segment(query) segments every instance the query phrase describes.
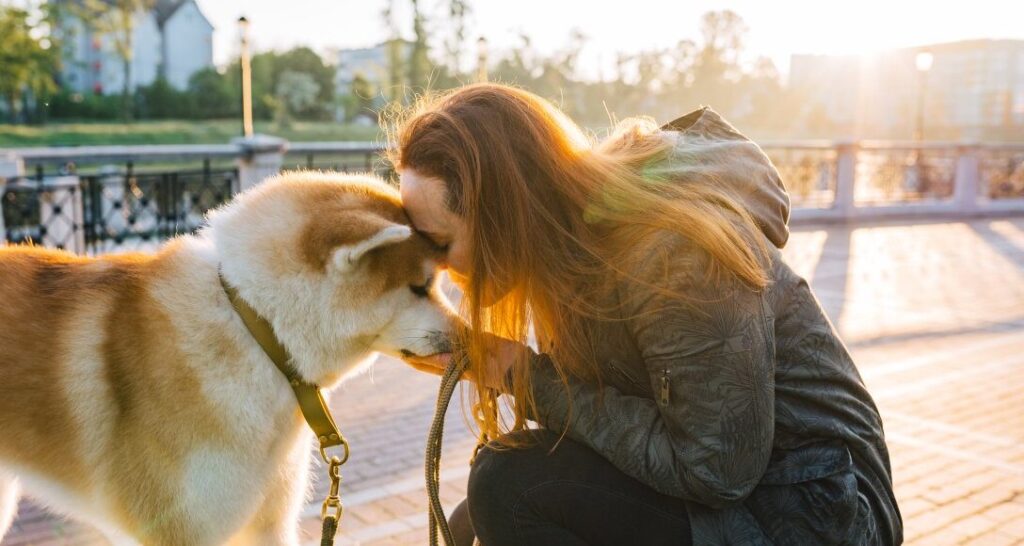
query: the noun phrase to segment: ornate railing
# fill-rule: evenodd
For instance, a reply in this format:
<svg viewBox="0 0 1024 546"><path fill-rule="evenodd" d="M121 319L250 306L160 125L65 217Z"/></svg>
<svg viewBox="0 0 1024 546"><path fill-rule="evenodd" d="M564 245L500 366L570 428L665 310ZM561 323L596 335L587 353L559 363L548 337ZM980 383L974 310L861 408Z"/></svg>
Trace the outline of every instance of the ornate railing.
<svg viewBox="0 0 1024 546"><path fill-rule="evenodd" d="M207 165L202 169L155 172L136 172L129 166L127 170L109 169L100 174L19 179L7 185L1 201L6 239L11 242L34 242L48 246L93 254L114 251L150 248L164 239L193 231L202 225L207 211L227 201L238 190L238 174L236 169L214 170Z"/></svg>
<svg viewBox="0 0 1024 546"><path fill-rule="evenodd" d="M834 146L826 142L779 142L777 143L766 143L761 146L779 171L793 202L796 206L817 209L826 209L831 207L835 202L837 153Z"/></svg>
<svg viewBox="0 0 1024 546"><path fill-rule="evenodd" d="M344 172L373 172L386 175L389 171L389 167L382 157L383 146L368 142L306 142L304 143L290 143L285 153L282 168L286 170L322 170Z"/></svg>
<svg viewBox="0 0 1024 546"><path fill-rule="evenodd" d="M82 177L84 216L84 241L90 252L106 252L127 247L144 248L171 236L195 231L203 224L206 212L230 199L238 187L238 175L236 169L218 170L206 169L164 172L112 172Z"/></svg>
<svg viewBox="0 0 1024 546"><path fill-rule="evenodd" d="M979 150L979 157L980 195L984 198L997 200L1004 199L1024 198L1024 145L1020 146L991 146Z"/></svg>

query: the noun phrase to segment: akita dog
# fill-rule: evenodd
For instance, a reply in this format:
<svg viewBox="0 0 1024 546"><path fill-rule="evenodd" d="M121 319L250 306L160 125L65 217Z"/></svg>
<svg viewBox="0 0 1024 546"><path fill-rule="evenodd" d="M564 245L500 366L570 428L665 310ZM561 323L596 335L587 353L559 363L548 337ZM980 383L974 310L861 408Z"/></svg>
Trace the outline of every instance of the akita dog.
<svg viewBox="0 0 1024 546"><path fill-rule="evenodd" d="M298 520L307 492L311 439L290 385L247 329L229 301L219 276L271 325L280 343L291 353L294 369L306 380L329 389L373 359L376 353L428 356L448 351L448 334L457 319L432 279L442 252L410 228L396 189L370 177L298 172L272 178L210 214L209 223L198 235L175 238L154 255L133 254L86 258L41 248L12 246L0 249L0 539L11 523L21 491L60 512L94 524L115 543L174 546L232 544L298 545Z"/></svg>

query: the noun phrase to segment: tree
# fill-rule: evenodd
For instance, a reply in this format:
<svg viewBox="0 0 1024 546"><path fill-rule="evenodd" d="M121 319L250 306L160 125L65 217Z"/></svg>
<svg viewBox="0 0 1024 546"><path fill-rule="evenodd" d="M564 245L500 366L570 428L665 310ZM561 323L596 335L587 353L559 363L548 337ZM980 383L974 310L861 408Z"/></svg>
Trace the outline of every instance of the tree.
<svg viewBox="0 0 1024 546"><path fill-rule="evenodd" d="M456 77L461 74L461 55L466 42L466 20L471 8L465 0L450 0L448 4L448 10L450 29L450 34L445 43L445 47L449 74Z"/></svg>
<svg viewBox="0 0 1024 546"><path fill-rule="evenodd" d="M18 121L19 107L26 93L30 93L36 98L56 91L56 85L53 78L59 63L59 57L56 50L46 37L34 37L32 31L34 25L30 13L23 9L5 6L0 6L0 94L6 103L9 116L12 122Z"/></svg>
<svg viewBox="0 0 1024 546"><path fill-rule="evenodd" d="M240 101L237 95L233 94L231 85L227 78L212 68L207 68L194 73L189 81L188 92L192 99L192 103L194 107L193 116L200 119L221 118L238 116L240 112Z"/></svg>
<svg viewBox="0 0 1024 546"><path fill-rule="evenodd" d="M385 44L387 56L387 80L383 86L384 94L389 101L394 102L400 100L404 95L403 91L405 79L405 42L402 38L394 12L395 0L386 0L385 6L381 13L384 24L388 28L390 36Z"/></svg>
<svg viewBox="0 0 1024 546"><path fill-rule="evenodd" d="M427 35L425 18L420 5L420 0L410 0L413 13L413 30L414 38L407 61L409 86L415 90L429 87L429 80L431 68L428 53Z"/></svg>
<svg viewBox="0 0 1024 546"><path fill-rule="evenodd" d="M290 70L285 70L280 75L277 82L275 96L279 108L277 121L283 125L288 122L293 114L308 110L317 104L320 86L309 72L302 72Z"/></svg>
<svg viewBox="0 0 1024 546"><path fill-rule="evenodd" d="M281 108L285 106L281 103L278 91L281 77L284 72L289 72L307 74L317 86L316 100L311 103L306 103L298 110L291 109L286 113L304 119L326 119L329 115L335 99L335 71L333 67L324 64L322 59L309 48L299 47L282 53L270 51L256 54L251 58L251 68L253 107L254 118L263 119L271 119L282 114ZM241 87L239 62L235 61L224 74L231 96L240 97Z"/></svg>
<svg viewBox="0 0 1024 546"><path fill-rule="evenodd" d="M320 56L307 47L298 47L280 54L274 62L274 87L275 91L279 90L283 78L288 72L305 74L316 85L317 91L312 101L307 101L299 108L292 108L291 112L300 117L307 118L324 118L329 112L329 106L335 98L335 69L325 64Z"/></svg>
<svg viewBox="0 0 1024 546"><path fill-rule="evenodd" d="M375 91L371 83L364 77L360 74L356 74L352 82L349 93L342 98L342 103L344 110L345 121L353 121L361 115L371 115L373 112Z"/></svg>
<svg viewBox="0 0 1024 546"><path fill-rule="evenodd" d="M743 48L743 42L747 27L739 15L729 10L708 12L702 17L701 24L702 43L696 54L693 70L693 80L690 86L691 95L696 102L710 104L723 111L730 111L738 101L738 83L743 75L740 60Z"/></svg>
<svg viewBox="0 0 1024 546"><path fill-rule="evenodd" d="M136 100L139 110L139 116L148 119L169 119L185 117L189 117L192 112L192 101L193 95L175 89L166 79L161 76L148 86L140 87L136 91Z"/></svg>
<svg viewBox="0 0 1024 546"><path fill-rule="evenodd" d="M156 0L82 0L69 4L77 16L97 34L109 37L116 53L122 62L123 70L122 103L122 117L130 120L133 91L132 84L132 62L134 55L134 45L133 40L136 15L149 12L154 8Z"/></svg>

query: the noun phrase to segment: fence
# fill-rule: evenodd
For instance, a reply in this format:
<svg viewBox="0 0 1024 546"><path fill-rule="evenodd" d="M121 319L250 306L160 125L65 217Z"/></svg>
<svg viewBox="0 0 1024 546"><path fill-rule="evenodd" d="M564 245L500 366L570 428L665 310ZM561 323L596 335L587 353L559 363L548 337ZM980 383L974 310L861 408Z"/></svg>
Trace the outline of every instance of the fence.
<svg viewBox="0 0 1024 546"><path fill-rule="evenodd" d="M890 218L957 217L1024 212L1024 143L990 143L986 144L885 142L877 141L852 142L766 142L762 147L779 169L794 204L793 217L794 222L870 220Z"/></svg>
<svg viewBox="0 0 1024 546"><path fill-rule="evenodd" d="M148 248L169 236L192 231L202 224L205 212L239 192L284 169L315 169L345 171L372 171L387 177L391 169L381 156L381 146L371 143L334 142L290 143L271 137L259 136L222 145L47 148L0 151L0 230L9 242L35 241L45 245L91 254L125 249ZM889 218L966 217L991 214L1024 213L1024 143L949 143L774 141L761 144L780 172L794 203L792 218L794 223L871 220Z"/></svg>
<svg viewBox="0 0 1024 546"><path fill-rule="evenodd" d="M224 145L144 146L112 146L69 148L42 148L0 151L0 233L12 243L30 242L87 254L132 250L149 250L168 237L193 231L202 225L206 212L228 200L234 194L281 170L305 168L345 171L376 171L386 175L384 164L378 161L379 147L364 143L305 143L292 146L277 138L261 136Z"/></svg>

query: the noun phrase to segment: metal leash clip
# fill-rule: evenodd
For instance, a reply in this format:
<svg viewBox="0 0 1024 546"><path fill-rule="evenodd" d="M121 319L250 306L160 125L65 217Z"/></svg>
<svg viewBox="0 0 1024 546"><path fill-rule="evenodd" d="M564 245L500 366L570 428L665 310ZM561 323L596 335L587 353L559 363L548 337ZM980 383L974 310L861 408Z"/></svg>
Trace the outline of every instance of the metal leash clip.
<svg viewBox="0 0 1024 546"><path fill-rule="evenodd" d="M328 472L331 482L329 493L322 506L321 515L323 524L322 531L322 539L321 546L331 546L333 542L343 511L343 506L340 499L339 492L341 479L340 468L344 461L336 456L332 456L328 462Z"/></svg>

